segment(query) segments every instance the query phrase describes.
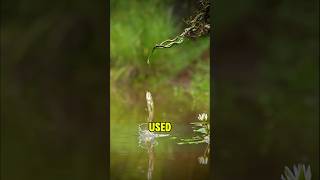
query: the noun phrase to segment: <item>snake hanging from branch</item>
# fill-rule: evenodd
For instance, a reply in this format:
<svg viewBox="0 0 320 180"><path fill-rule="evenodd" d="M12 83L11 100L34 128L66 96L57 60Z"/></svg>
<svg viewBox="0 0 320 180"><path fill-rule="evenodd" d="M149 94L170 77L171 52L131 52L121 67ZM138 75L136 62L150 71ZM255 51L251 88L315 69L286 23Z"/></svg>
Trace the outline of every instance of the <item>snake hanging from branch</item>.
<svg viewBox="0 0 320 180"><path fill-rule="evenodd" d="M183 32L179 35L172 39L168 39L164 41L159 44L156 44L153 48L147 59L147 63L150 64L150 58L156 49L170 48L174 46L174 45L178 45L184 42L185 37L189 37L193 38L202 36L208 34L208 33L210 29L209 17L209 13L210 5L208 0L203 0L199 2L201 7L196 13L196 15L190 17L186 22L189 27L185 28Z"/></svg>

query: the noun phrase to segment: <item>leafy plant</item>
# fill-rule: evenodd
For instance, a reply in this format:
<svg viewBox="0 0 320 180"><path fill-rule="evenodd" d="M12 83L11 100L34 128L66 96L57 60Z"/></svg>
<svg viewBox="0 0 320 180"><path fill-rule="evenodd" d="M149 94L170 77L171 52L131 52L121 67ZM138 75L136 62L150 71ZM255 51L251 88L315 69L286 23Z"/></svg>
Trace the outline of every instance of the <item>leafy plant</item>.
<svg viewBox="0 0 320 180"><path fill-rule="evenodd" d="M184 139L179 139L182 141L177 143L180 145L185 144L198 144L205 143L210 144L210 125L208 119L208 115L205 113L203 113L198 115L198 120L200 121L189 123L193 125L193 131L199 134L190 138Z"/></svg>
<svg viewBox="0 0 320 180"><path fill-rule="evenodd" d="M305 166L306 165L298 164L298 166L294 165L293 167L293 171L291 171L286 165L285 170L283 175L281 175L281 180L311 180L311 169L309 165L307 168L307 170Z"/></svg>
<svg viewBox="0 0 320 180"><path fill-rule="evenodd" d="M198 157L198 160L200 164L207 164L210 151L210 124L208 120L208 115L205 113L203 113L198 115L198 120L199 121L190 123L191 124L193 125L193 131L200 135L197 135L187 139L179 139L182 141L177 143L180 145L185 144L199 144L206 143L207 145L204 152L202 156Z"/></svg>

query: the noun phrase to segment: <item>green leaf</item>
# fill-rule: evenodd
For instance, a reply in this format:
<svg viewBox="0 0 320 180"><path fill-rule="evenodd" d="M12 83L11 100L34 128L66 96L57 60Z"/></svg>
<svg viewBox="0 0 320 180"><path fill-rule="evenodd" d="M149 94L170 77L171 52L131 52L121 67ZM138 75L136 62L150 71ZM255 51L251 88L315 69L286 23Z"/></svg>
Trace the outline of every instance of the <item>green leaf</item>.
<svg viewBox="0 0 320 180"><path fill-rule="evenodd" d="M201 129L194 130L192 131L197 132L201 133L206 134L207 132L205 128L199 128Z"/></svg>

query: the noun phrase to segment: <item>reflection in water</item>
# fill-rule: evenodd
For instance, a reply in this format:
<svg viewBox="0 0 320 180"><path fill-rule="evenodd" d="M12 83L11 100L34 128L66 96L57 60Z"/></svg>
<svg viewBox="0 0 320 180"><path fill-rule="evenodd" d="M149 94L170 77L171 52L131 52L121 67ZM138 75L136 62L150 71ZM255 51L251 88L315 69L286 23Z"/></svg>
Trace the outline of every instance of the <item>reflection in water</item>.
<svg viewBox="0 0 320 180"><path fill-rule="evenodd" d="M146 92L142 92L142 101L138 101L135 106L127 105L127 102L117 101L117 96L113 94L113 105L111 109L111 144L110 148L111 158L110 162L111 170L111 179L116 180L139 179L143 180L170 179L169 175L174 179L208 179L209 171L207 165L200 165L198 161L198 156L203 156L206 145L205 143L197 145L181 146L176 143L180 141L180 137L191 137L195 134L188 124L196 121L197 116L197 112L200 108L193 112L188 101L184 101L185 96L181 97L182 101L178 99L173 105L167 98L174 98L167 95L158 99L154 99L156 92L151 92L154 103L154 113L152 123L164 116L176 125L174 131L168 132L167 134L155 132L151 133L148 129L148 114L146 98ZM183 107L183 113L177 113L175 107ZM134 91L138 94L142 90ZM174 134L178 137L173 137Z"/></svg>
<svg viewBox="0 0 320 180"><path fill-rule="evenodd" d="M152 174L154 167L154 146L150 144L149 143L148 150L148 155L149 159L148 162L148 175L147 173L148 180L151 180L152 178Z"/></svg>
<svg viewBox="0 0 320 180"><path fill-rule="evenodd" d="M208 161L210 150L210 146L208 143L204 152L203 156L198 157L199 164L204 164L205 166L208 162Z"/></svg>
<svg viewBox="0 0 320 180"><path fill-rule="evenodd" d="M141 123L143 124L139 124L138 128L139 132L139 146L143 148L147 149L149 159L148 162L148 175L147 173L148 180L152 179L152 174L154 167L154 147L159 144L158 143L156 140L156 138L161 137L166 137L170 135L168 134L158 134L151 132L147 129L147 123Z"/></svg>
<svg viewBox="0 0 320 180"><path fill-rule="evenodd" d="M161 137L166 137L170 134L161 134L148 131L148 123L153 121L154 115L154 104L151 93L147 91L146 94L146 98L148 115L147 122L138 125L139 138L139 146L143 148L147 149L148 155L148 171L147 176L148 180L152 179L152 175L154 168L154 164L155 158L154 149L157 144L156 138ZM198 121L191 123L193 126L194 132L199 134L188 139L183 139L177 144L200 144L205 143L207 145L202 156L198 157L198 162L203 165L207 165L210 151L210 125L208 120L208 116L205 112L198 115Z"/></svg>
<svg viewBox="0 0 320 180"><path fill-rule="evenodd" d="M208 164L208 159L210 151L210 123L208 120L208 116L206 113L202 113L198 115L198 120L197 122L189 123L193 125L192 129L193 128L195 130L192 130L200 135L193 136L192 138L183 139L179 139L182 141L177 144L183 145L181 144L199 144L206 143L207 145L204 152L203 156L198 157L198 160L199 164L204 164L204 165Z"/></svg>
<svg viewBox="0 0 320 180"><path fill-rule="evenodd" d="M168 134L159 134L151 132L148 129L148 125L147 123L143 123L138 125L139 139L138 137L139 142L139 146L143 148L147 149L148 155L148 171L147 176L148 180L150 180L152 179L152 175L154 168L154 148L158 143L155 138L160 137L166 137L170 135ZM146 94L146 100L147 104L148 116L147 122L151 122L153 121L154 113L154 105L151 93L147 91Z"/></svg>

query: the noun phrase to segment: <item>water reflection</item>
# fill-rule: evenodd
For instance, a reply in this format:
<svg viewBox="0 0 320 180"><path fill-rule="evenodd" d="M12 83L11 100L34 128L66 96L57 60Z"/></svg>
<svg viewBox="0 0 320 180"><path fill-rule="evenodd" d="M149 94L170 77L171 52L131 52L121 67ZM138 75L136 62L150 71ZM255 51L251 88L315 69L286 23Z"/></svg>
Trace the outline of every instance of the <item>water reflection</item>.
<svg viewBox="0 0 320 180"><path fill-rule="evenodd" d="M204 152L203 156L198 157L198 160L199 164L203 164L204 165L208 164L208 160L210 151L210 146L208 143L207 145Z"/></svg>
<svg viewBox="0 0 320 180"><path fill-rule="evenodd" d="M156 139L160 137L165 137L170 136L170 134L166 134L151 132L148 129L148 123L153 121L154 115L154 104L151 93L147 91L146 94L146 99L148 115L146 123L142 123L138 125L138 130L139 134L138 141L139 147L147 149L148 157L148 163L147 180L151 180L154 169L155 155L154 151L157 144L158 146L158 142ZM208 120L208 116L206 113L202 113L197 116L198 121L191 123L194 132L198 134L188 139L183 139L177 144L200 144L205 143L206 147L202 156L198 157L199 164L203 165L207 165L210 151L210 125Z"/></svg>
<svg viewBox="0 0 320 180"><path fill-rule="evenodd" d="M197 145L182 146L177 144L182 137L191 137L195 134L189 123L194 122L198 115L196 111L192 111L191 108L187 102L176 99L175 103L167 103L171 99L165 99L170 96L162 97L159 91L149 93L153 96L147 96L145 92L139 98L144 99L133 106L127 105L127 101L120 101L116 95L113 95L113 105L111 109L112 114L111 133L111 179L117 180L136 179L146 179L150 180L161 179L208 179L209 170L207 165L199 165L198 157L203 156L206 145L205 143ZM168 120L175 124L174 130L167 134L148 131L148 120L155 121L162 118ZM176 113L175 107L184 107L184 113ZM148 105L151 113L155 112L149 116ZM159 98L155 98L155 94L159 94ZM151 101L146 101L147 97ZM161 92L165 91L161 88ZM162 113L166 113L165 117Z"/></svg>
<svg viewBox="0 0 320 180"><path fill-rule="evenodd" d="M148 171L147 176L148 180L151 180L152 179L152 175L154 168L154 146L150 144L149 143L148 150L148 158L149 156L148 165Z"/></svg>
<svg viewBox="0 0 320 180"><path fill-rule="evenodd" d="M208 164L208 160L210 151L210 123L208 119L208 115L206 113L202 113L198 115L198 120L199 121L190 123L191 124L193 129L194 129L193 132L197 133L197 134L190 138L185 139L185 138L180 139L181 142L177 143L181 145L186 144L203 144L203 143L207 144L204 152L203 156L198 157L198 160L199 164L205 165Z"/></svg>
<svg viewBox="0 0 320 180"><path fill-rule="evenodd" d="M152 175L154 168L154 161L155 157L154 150L155 146L158 145L158 141L155 139L159 137L164 137L171 136L168 134L158 134L150 132L147 128L147 123L142 123L144 124L139 124L138 128L139 134L139 139L138 137L139 143L138 142L140 148L141 147L145 149L147 149L148 157L148 172L147 174L148 180L152 179Z"/></svg>
<svg viewBox="0 0 320 180"><path fill-rule="evenodd" d="M166 137L170 135L168 134L159 134L151 132L148 129L148 125L147 123L143 123L138 125L139 138L138 136L139 143L138 143L140 147L147 149L148 157L148 164L147 179L150 180L152 179L152 176L154 168L154 163L155 159L154 148L158 143L155 138L162 137ZM151 93L147 91L146 94L146 98L148 115L147 122L151 122L153 121L154 113L154 104Z"/></svg>

